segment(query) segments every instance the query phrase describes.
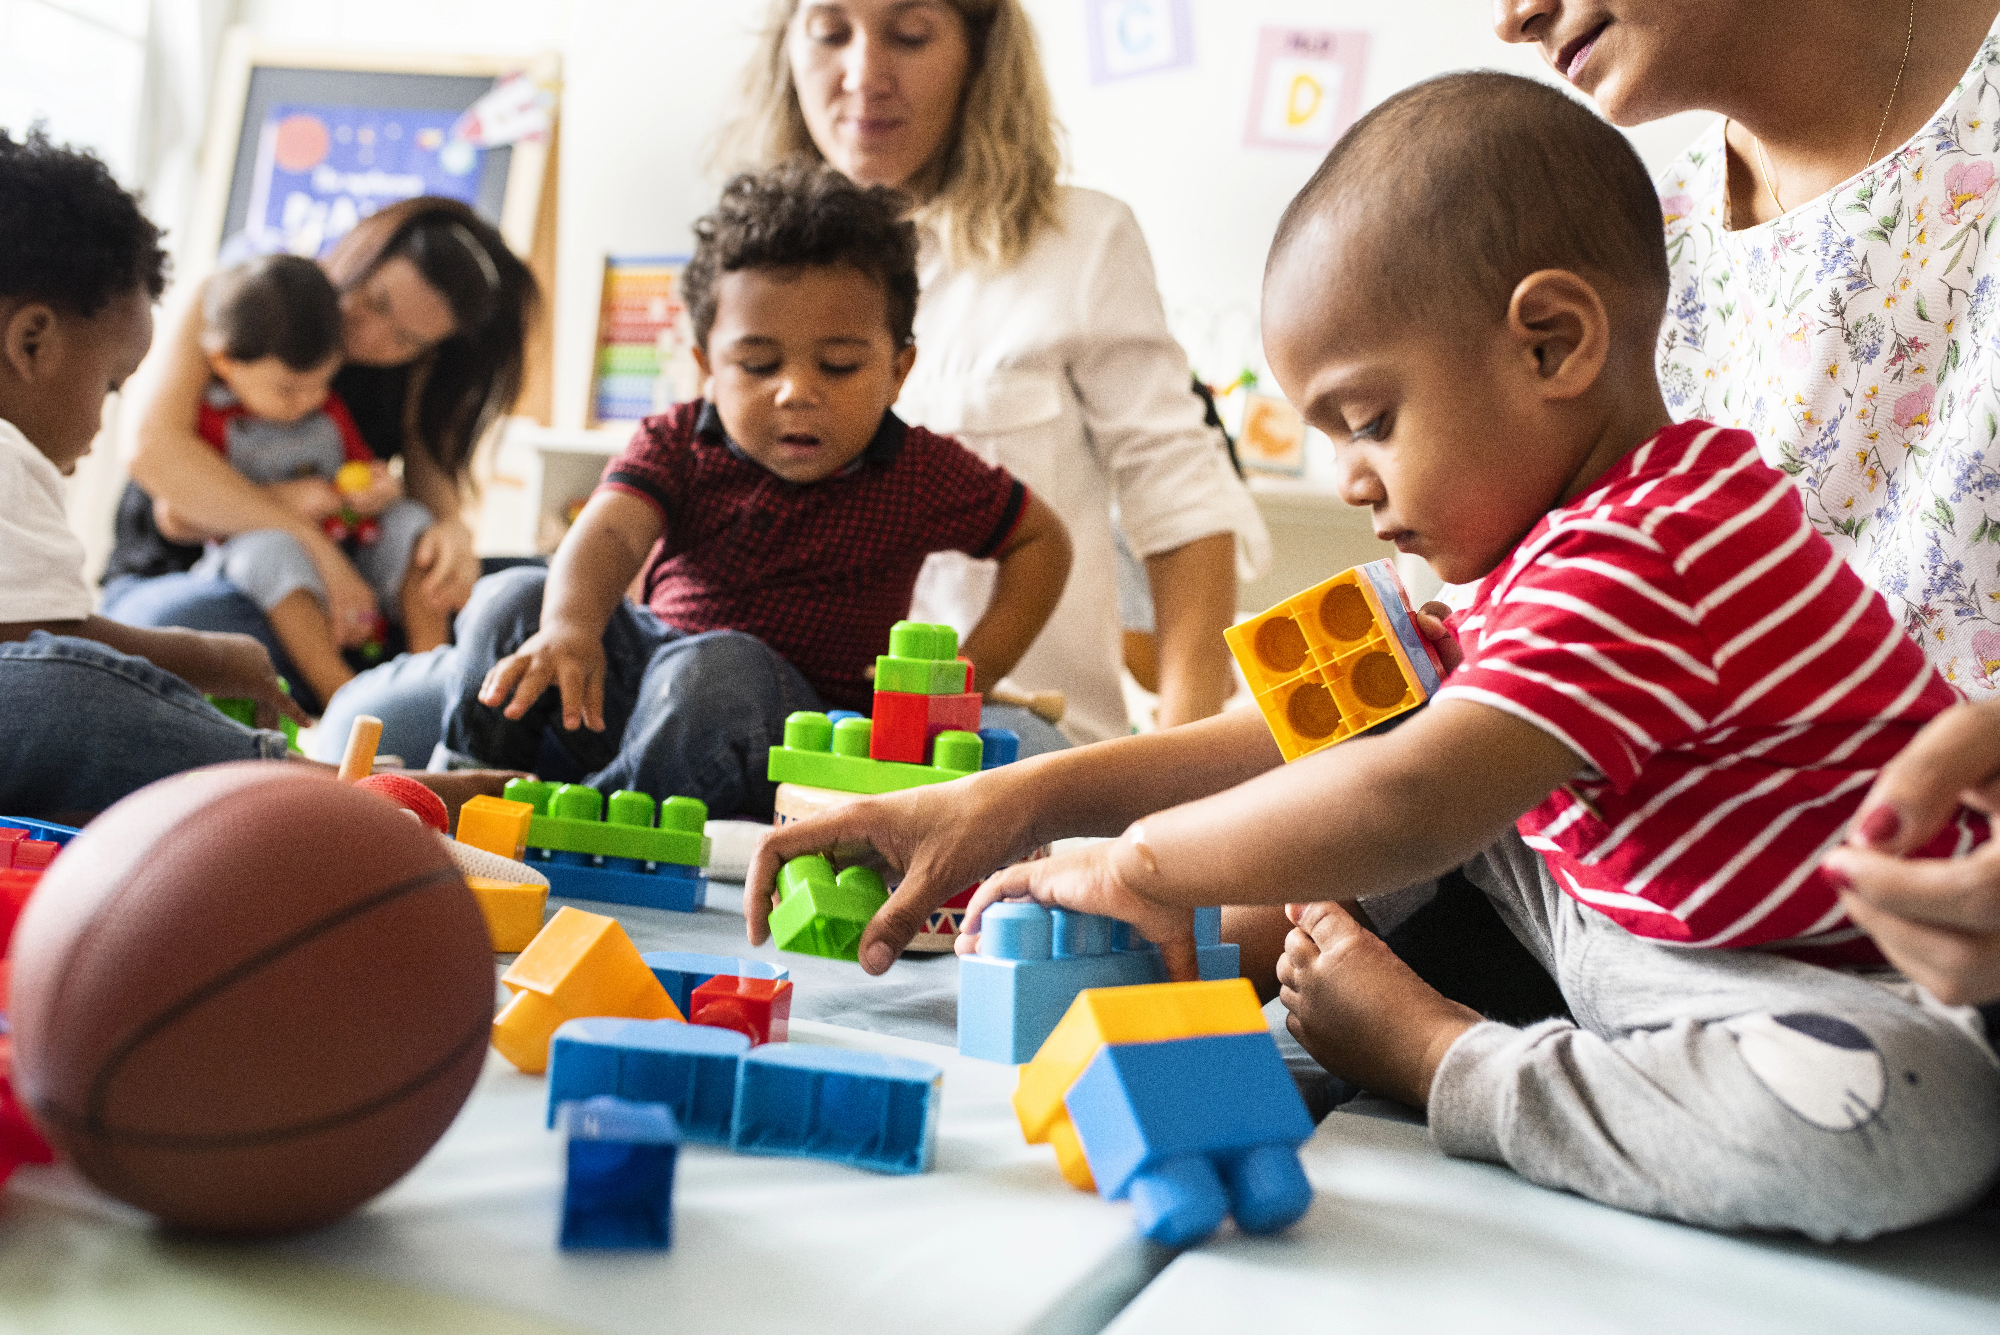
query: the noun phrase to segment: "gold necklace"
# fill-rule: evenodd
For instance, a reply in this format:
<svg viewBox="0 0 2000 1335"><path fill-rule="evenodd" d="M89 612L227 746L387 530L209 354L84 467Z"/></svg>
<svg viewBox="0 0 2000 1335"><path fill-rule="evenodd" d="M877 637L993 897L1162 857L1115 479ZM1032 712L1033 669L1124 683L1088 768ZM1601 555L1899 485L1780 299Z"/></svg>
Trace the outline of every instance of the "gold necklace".
<svg viewBox="0 0 2000 1335"><path fill-rule="evenodd" d="M1892 89L1870 148L1857 172L1864 170L1876 160L1876 152L1899 89L1913 40L1915 0L1910 0L1905 46ZM1752 131L1753 144L1767 189L1780 216L1786 211L1779 196L1775 179L1759 137Z"/></svg>

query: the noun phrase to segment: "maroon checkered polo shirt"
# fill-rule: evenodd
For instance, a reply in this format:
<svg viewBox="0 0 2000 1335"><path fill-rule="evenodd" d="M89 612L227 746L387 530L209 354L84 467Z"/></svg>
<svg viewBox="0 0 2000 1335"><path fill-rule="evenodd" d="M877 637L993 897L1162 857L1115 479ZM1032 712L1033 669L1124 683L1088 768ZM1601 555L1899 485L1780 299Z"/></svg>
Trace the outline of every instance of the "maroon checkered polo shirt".
<svg viewBox="0 0 2000 1335"><path fill-rule="evenodd" d="M813 484L788 483L754 462L729 441L714 407L699 399L643 421L627 448L607 465L600 484L644 498L658 508L666 528L643 576L647 604L662 620L688 634L726 628L755 635L795 666L830 706L869 712L872 687L863 670L886 648L891 624L907 616L918 572L929 553L954 549L982 559L999 550L1023 514L1028 494L1022 483L950 440L886 414L872 442L849 469Z"/></svg>

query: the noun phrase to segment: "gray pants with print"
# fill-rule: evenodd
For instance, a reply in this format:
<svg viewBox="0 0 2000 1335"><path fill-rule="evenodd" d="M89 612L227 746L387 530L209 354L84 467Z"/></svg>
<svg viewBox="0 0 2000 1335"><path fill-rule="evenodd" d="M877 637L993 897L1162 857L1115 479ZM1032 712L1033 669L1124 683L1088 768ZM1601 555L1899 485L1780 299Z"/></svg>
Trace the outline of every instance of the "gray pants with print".
<svg viewBox="0 0 2000 1335"><path fill-rule="evenodd" d="M1795 1230L1819 1240L1858 1239L1944 1217L1980 1200L2000 1165L2000 1073L1975 1011L1940 1006L1892 974L1861 977L1758 952L1678 949L1638 938L1562 893L1541 858L1511 835L1464 867L1517 936L1557 980L1576 1020L1549 1020L1521 1029L1487 1021L1467 1032L1448 1051L1434 1081L1428 1112L1434 1139L1449 1154L1504 1163L1531 1180L1624 1208L1712 1227Z"/></svg>

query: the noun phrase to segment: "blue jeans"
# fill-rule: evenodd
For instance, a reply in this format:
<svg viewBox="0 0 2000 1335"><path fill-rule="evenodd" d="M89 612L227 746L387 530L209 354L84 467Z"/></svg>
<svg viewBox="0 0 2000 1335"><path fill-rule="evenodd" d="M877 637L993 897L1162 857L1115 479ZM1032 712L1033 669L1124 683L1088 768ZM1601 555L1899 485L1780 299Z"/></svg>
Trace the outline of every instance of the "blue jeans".
<svg viewBox="0 0 2000 1335"><path fill-rule="evenodd" d="M146 784L195 767L247 759L282 759L286 750L282 734L246 728L221 714L187 683L142 659L122 654L94 641L37 631L23 641L0 643L0 788L0 814L36 818L101 810Z"/></svg>
<svg viewBox="0 0 2000 1335"><path fill-rule="evenodd" d="M301 706L314 713L319 703L304 686L302 677L285 654L261 609L253 600L220 577L179 573L154 577L124 576L106 584L100 614L111 620L139 627L176 627L251 635L267 648L278 675L286 678Z"/></svg>

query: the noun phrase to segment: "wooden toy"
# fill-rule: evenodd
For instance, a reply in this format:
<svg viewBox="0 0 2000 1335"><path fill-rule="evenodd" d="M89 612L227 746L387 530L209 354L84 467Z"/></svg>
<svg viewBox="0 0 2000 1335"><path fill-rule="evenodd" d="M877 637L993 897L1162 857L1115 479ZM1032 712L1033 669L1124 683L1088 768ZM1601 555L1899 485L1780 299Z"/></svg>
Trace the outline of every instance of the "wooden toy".
<svg viewBox="0 0 2000 1335"><path fill-rule="evenodd" d="M383 721L373 716L358 715L352 725L337 776L342 783L353 783L370 774L383 730Z"/></svg>

